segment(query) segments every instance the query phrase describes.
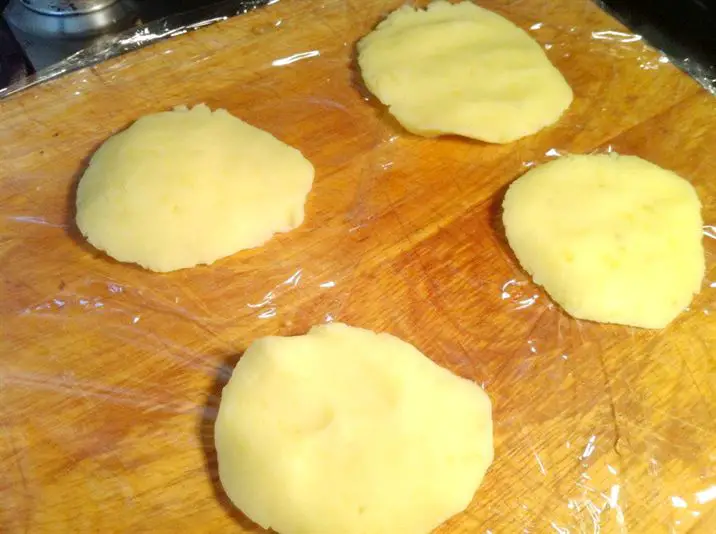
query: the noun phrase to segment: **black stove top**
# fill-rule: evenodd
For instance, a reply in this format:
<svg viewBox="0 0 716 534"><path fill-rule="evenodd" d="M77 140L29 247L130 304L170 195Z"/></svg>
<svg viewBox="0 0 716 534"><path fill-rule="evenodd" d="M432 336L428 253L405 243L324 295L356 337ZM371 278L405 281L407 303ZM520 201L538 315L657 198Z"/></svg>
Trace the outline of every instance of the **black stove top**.
<svg viewBox="0 0 716 534"><path fill-rule="evenodd" d="M167 17L177 17L188 25L222 14L229 16L275 0L117 0L115 6L121 4L128 16L109 29L109 34L79 38L47 39L28 34L0 19L0 92L9 85L62 60L102 39L108 39L113 32L156 22ZM594 0L603 8L620 20L634 32L641 35L651 44L671 57L672 61L695 77L716 94L716 0L668 0L656 3L651 0ZM4 9L6 19L11 9L28 9L20 4L26 0L0 0L0 10Z"/></svg>
<svg viewBox="0 0 716 534"><path fill-rule="evenodd" d="M34 70L4 19L0 17L0 89L20 81L32 73Z"/></svg>
<svg viewBox="0 0 716 534"><path fill-rule="evenodd" d="M33 85L75 69L94 64L102 60L147 44L151 39L136 39L138 32L154 35L159 39L166 35L199 27L210 21L220 20L279 0L20 0L0 0L0 98L28 86ZM71 13L67 15L46 15L42 12L55 10ZM10 88L18 79L22 83Z"/></svg>
<svg viewBox="0 0 716 534"><path fill-rule="evenodd" d="M650 45L666 53L676 65L696 77L703 84L707 84L710 78L710 92L716 94L716 0L666 0L662 2L651 0L597 0L597 3L637 34L642 35Z"/></svg>
<svg viewBox="0 0 716 534"><path fill-rule="evenodd" d="M1 65L5 67L7 77L11 76L9 72L20 70L20 65L17 60L18 49L22 51L25 63L31 72L39 71L52 65L93 44L98 40L138 26L170 16L225 2L206 0L176 0L172 1L150 0L123 0L79 3L84 5L93 4L105 8L96 10L87 15L76 15L68 16L45 14L33 10L24 5L29 0L0 0L0 5L4 20L0 32L3 52L13 49L8 58L4 53ZM45 2L49 6L59 6L64 2ZM68 6L74 6L74 2L65 2ZM9 67L11 59L15 68Z"/></svg>

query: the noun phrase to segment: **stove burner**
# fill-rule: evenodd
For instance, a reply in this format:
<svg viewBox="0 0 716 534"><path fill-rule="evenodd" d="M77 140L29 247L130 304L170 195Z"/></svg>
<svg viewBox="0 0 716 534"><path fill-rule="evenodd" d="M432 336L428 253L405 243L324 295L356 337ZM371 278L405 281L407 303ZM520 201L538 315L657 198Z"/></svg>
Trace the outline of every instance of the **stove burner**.
<svg viewBox="0 0 716 534"><path fill-rule="evenodd" d="M131 0L11 0L4 14L8 24L28 35L41 38L66 39L86 38L107 32L127 28L132 24L136 8Z"/></svg>
<svg viewBox="0 0 716 534"><path fill-rule="evenodd" d="M39 13L49 15L56 15L60 16L85 14L104 9L117 2L117 0L21 0L22 4L28 8Z"/></svg>

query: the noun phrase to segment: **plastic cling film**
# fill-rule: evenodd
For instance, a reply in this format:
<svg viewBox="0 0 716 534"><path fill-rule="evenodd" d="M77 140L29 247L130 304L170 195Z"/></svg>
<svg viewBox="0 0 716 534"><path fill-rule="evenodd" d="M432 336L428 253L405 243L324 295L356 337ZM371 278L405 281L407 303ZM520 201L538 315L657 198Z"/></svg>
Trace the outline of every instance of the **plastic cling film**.
<svg viewBox="0 0 716 534"><path fill-rule="evenodd" d="M213 442L213 427L221 391L242 351L258 336L304 334L314 324L335 321L391 333L409 342L443 366L484 386L494 405L496 457L471 506L444 526L444 532L712 532L716 497L713 355L716 350L712 315L716 312L716 190L706 155L715 140L716 111L706 94L655 51L587 0L479 2L529 31L572 86L576 99L557 124L510 145L489 145L452 137L426 139L407 134L364 88L355 66L355 42L401 2L340 1L316 3L286 0L147 46L15 94L2 101L3 128L0 132L0 335L0 457L3 462L0 531L21 532L52 528L82 532L209 530L250 533L256 528L230 506L219 484ZM317 169L301 227L212 265L160 275L113 261L89 246L74 226L74 190L88 158L101 142L144 114L202 102L222 108L301 150ZM522 270L505 242L500 207L506 186L529 169L566 154L612 152L634 154L680 174L695 185L703 204L707 273L701 293L666 330L652 331L578 321L566 315Z"/></svg>

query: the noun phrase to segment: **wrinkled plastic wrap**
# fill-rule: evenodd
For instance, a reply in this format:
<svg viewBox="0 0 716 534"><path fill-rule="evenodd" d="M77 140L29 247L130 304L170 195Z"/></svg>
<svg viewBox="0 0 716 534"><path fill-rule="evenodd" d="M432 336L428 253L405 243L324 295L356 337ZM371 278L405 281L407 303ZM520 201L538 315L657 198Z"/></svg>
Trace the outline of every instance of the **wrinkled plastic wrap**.
<svg viewBox="0 0 716 534"><path fill-rule="evenodd" d="M3 259L0 372L0 420L2 426L0 487L6 488L0 520L5 532L41 531L51 525L62 531L154 531L251 529L246 519L231 509L218 483L212 433L220 392L241 352L258 336L302 334L315 323L337 321L396 334L456 373L482 383L494 404L496 459L469 510L450 521L444 532L713 532L716 511L715 330L711 317L716 301L716 195L706 156L714 120L673 104L699 97L694 85L655 52L587 2L545 1L481 2L532 33L575 90L573 107L554 128L508 146L488 145L454 138L422 139L406 134L365 91L355 71L353 43L398 2L379 7L365 2L279 3L186 36L164 41L144 55L131 55L50 82L67 97L56 103L36 88L7 100L3 109L10 117L23 107L25 128L32 127L43 142L3 140L0 203ZM318 170L301 228L208 267L160 275L112 261L85 244L72 222L75 181L95 146L142 113L199 101L228 110L302 150ZM577 321L567 316L521 271L504 240L499 207L505 186L529 168L564 154L613 151L638 155L676 171L695 184L704 205L707 276L691 307L662 332ZM137 67L155 61L173 70L171 83L129 78ZM191 45L190 61L170 61ZM53 112L40 118L38 101ZM68 106L67 124L56 118Z"/></svg>
<svg viewBox="0 0 716 534"><path fill-rule="evenodd" d="M206 7L180 13L113 35L102 38L86 49L80 51L65 60L0 91L1 98L82 68L93 66L107 59L126 53L162 40L180 35L255 9L275 3L280 0L225 0L220 2L210 3ZM673 55L667 50L668 59L692 77L710 93L716 94L716 65L705 64L701 61L689 58L680 47ZM659 42L669 45L669 37L661 35L657 27L651 31L659 38ZM604 9L609 10L609 6L598 0L594 1ZM632 35L632 39L643 40L642 35Z"/></svg>

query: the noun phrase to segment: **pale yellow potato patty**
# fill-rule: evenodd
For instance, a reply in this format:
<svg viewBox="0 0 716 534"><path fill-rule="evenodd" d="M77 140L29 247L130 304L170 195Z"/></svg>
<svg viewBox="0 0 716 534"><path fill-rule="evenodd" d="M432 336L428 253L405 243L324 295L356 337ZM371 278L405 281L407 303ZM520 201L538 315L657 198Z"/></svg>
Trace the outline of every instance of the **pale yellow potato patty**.
<svg viewBox="0 0 716 534"><path fill-rule="evenodd" d="M663 328L682 311L700 289L705 269L702 229L701 204L692 185L674 173L635 156L613 154L566 156L529 171L510 186L503 202L503 220L509 244L524 269L571 315L577 318L649 328Z"/></svg>
<svg viewBox="0 0 716 534"><path fill-rule="evenodd" d="M358 43L358 63L367 88L388 108L391 114L409 131L424 136L455 134L494 143L507 143L532 134L556 122L571 103L574 94L561 73L552 65L539 44L527 33L501 16L467 1L455 4L440 0L432 3L424 10L405 5L392 13Z"/></svg>
<svg viewBox="0 0 716 534"><path fill-rule="evenodd" d="M304 202L312 186L314 170L310 162L297 150L220 109L212 112L205 104L190 109L181 108L142 117L124 131L109 138L94 155L78 186L76 223L91 244L119 261L136 263L150 270L165 272L213 262L241 250L261 245L277 232L285 232L300 226L304 217Z"/></svg>
<svg viewBox="0 0 716 534"><path fill-rule="evenodd" d="M220 480L232 502L254 522L283 534L425 534L468 506L493 458L491 404L481 387L440 367L409 344L393 336L339 324L315 326L307 335L294 337L267 337L255 341L241 358L222 394L215 432Z"/></svg>

